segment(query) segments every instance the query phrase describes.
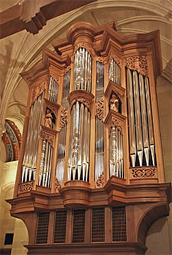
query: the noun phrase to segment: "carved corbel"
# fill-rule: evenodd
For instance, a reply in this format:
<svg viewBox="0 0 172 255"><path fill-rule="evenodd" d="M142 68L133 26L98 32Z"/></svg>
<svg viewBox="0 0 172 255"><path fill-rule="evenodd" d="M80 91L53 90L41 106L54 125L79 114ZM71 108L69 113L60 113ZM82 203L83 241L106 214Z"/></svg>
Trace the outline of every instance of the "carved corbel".
<svg viewBox="0 0 172 255"><path fill-rule="evenodd" d="M39 83L37 84L32 87L31 92L31 101L30 105L32 105L37 98L41 95L46 88L47 84L47 82L45 81L41 83Z"/></svg>
<svg viewBox="0 0 172 255"><path fill-rule="evenodd" d="M134 57L129 57L125 58L125 66L130 69L133 70L137 71L143 75L146 76L148 76L148 70L147 57L145 56L132 56Z"/></svg>

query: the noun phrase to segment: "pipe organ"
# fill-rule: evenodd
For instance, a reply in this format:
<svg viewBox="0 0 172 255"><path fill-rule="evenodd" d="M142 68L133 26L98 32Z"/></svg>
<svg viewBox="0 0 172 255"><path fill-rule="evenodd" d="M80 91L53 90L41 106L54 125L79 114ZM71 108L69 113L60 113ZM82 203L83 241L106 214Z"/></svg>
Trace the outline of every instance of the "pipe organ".
<svg viewBox="0 0 172 255"><path fill-rule="evenodd" d="M157 31L146 34L142 34L123 37L115 31L115 26L111 23L97 27L85 22L80 22L73 25L67 32L67 39L53 42L54 51L43 49L43 60L21 75L28 82L29 92L24 129L16 180L14 198L7 201L12 204L11 214L24 220L27 226L29 235L28 254L67 254L72 253L83 254L100 254L103 250L103 254L124 254L145 254L146 249L145 244L146 232L155 219L168 215L168 204L170 200L170 184L164 182L161 142L159 134L159 123L157 112L156 90L155 81L161 70L161 62L159 36Z"/></svg>
<svg viewBox="0 0 172 255"><path fill-rule="evenodd" d="M142 167L144 165L148 166L152 165L155 166L155 147L153 129L152 112L151 107L149 83L149 79L136 71L132 71L129 69L127 70L128 90L128 107L129 123L130 145L130 150L131 164L133 168L137 165Z"/></svg>

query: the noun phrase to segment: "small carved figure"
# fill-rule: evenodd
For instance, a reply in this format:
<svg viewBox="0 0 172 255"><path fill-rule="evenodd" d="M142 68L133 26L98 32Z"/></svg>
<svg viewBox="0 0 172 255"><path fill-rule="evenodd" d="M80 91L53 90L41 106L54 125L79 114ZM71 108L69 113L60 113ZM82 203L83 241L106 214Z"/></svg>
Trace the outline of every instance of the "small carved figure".
<svg viewBox="0 0 172 255"><path fill-rule="evenodd" d="M112 94L112 98L110 100L110 109L115 110L113 111L119 112L119 101L118 97L114 94Z"/></svg>
<svg viewBox="0 0 172 255"><path fill-rule="evenodd" d="M52 123L53 123L52 119L53 119L51 112L52 111L48 108L47 107L46 114L44 120L44 126L49 127L47 128L52 128Z"/></svg>

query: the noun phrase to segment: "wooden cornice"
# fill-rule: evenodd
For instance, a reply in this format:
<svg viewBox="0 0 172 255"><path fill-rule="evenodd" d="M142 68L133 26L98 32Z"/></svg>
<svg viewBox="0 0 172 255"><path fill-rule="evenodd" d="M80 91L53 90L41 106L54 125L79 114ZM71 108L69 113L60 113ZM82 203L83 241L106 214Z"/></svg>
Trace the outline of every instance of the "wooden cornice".
<svg viewBox="0 0 172 255"><path fill-rule="evenodd" d="M16 33L20 31L25 30L33 34L37 33L45 26L47 21L58 16L85 5L92 2L94 2L97 0L84 0L80 1L76 0L65 0L65 4L60 0L38 0L30 1L26 0L22 3L14 6L0 13L1 18L0 21L0 39Z"/></svg>
<svg viewBox="0 0 172 255"><path fill-rule="evenodd" d="M37 190L31 190L18 194L17 198L7 200L8 203L12 205L11 214L19 213L28 211L40 210L45 209L43 210L61 209L67 206L75 207L75 205L80 207L93 206L113 206L121 204L126 205L124 204L157 203L164 203L169 204L171 200L170 187L170 183L141 183L127 185L125 180L112 176L109 180L104 188L98 189L92 189L84 185L80 185L75 187L70 185L65 186L60 193L50 193L50 190L44 187L37 186ZM71 192L71 190L75 190L75 192Z"/></svg>

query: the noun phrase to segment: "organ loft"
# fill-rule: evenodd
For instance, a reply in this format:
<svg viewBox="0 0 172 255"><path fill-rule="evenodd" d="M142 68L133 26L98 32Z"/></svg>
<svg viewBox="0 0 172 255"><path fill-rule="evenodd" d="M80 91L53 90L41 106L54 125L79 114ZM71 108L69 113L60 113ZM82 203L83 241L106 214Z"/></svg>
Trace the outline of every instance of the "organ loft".
<svg viewBox="0 0 172 255"><path fill-rule="evenodd" d="M164 175L158 113L156 91L156 79L162 68L159 32L155 31L145 34L131 35L123 37L116 31L114 22L97 27L85 22L78 22L69 28L67 35L63 40L52 42L54 50L43 49L42 60L27 71L20 74L29 86L29 93L22 141L13 199L7 201L11 204L11 215L23 220L28 230L29 237L28 254L90 254L136 255L145 254L146 250L145 241L147 231L152 223L158 219L169 214L170 192L170 184L164 182Z"/></svg>

